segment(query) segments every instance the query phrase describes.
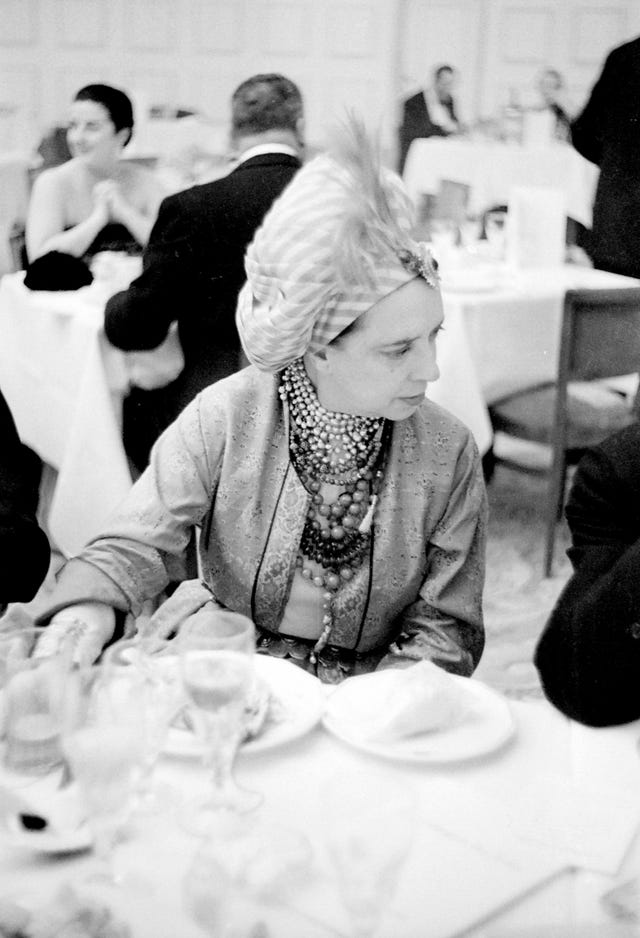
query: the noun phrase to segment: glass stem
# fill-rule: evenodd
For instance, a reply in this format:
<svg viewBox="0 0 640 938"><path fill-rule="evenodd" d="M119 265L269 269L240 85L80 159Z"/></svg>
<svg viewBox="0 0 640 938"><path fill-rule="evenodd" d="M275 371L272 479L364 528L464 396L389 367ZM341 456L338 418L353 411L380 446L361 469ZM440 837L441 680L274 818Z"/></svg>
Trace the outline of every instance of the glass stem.
<svg viewBox="0 0 640 938"><path fill-rule="evenodd" d="M207 722L207 742L205 762L205 767L211 772L211 780L214 794L222 792L233 786L233 766L239 741L238 734L230 731L225 725L224 718L212 717Z"/></svg>

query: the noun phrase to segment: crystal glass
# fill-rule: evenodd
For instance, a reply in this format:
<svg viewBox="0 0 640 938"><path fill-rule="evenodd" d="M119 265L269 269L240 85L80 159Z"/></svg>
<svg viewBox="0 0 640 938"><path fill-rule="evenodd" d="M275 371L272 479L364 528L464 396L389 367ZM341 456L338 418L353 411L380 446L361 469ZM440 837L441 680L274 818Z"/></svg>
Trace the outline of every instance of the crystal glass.
<svg viewBox="0 0 640 938"><path fill-rule="evenodd" d="M210 610L205 608L183 624L178 637L182 682L193 720L203 745L203 762L211 777L210 791L205 799L192 805L186 819L187 827L205 836L219 817L221 811L243 812L257 807L263 797L238 787L234 777L233 769L236 753L245 731L245 713L254 685L255 628L251 620L239 614L214 608Z"/></svg>
<svg viewBox="0 0 640 938"><path fill-rule="evenodd" d="M495 210L487 212L485 220L485 227L486 237L492 253L495 258L502 259L504 255L505 247L505 243L507 212L503 210Z"/></svg>
<svg viewBox="0 0 640 938"><path fill-rule="evenodd" d="M63 757L60 745L60 714L62 697L66 676L71 667L72 648L65 641L52 653L36 657L32 653L42 635L46 633L46 627L18 628L0 634L0 737L6 737L2 760L4 767L16 776L45 775L63 763Z"/></svg>
<svg viewBox="0 0 640 938"><path fill-rule="evenodd" d="M363 786L361 774L333 776L323 787L322 800L326 820L325 835L327 850L337 876L339 891L350 919L353 938L373 938L393 897L402 867L410 851L416 822L417 794L395 777L368 777Z"/></svg>
<svg viewBox="0 0 640 938"><path fill-rule="evenodd" d="M141 769L137 781L134 804L134 811L155 814L164 809L171 796L170 792L153 785L153 775L159 757L165 743L170 725L186 702L180 674L179 659L175 642L155 640L151 643L137 639L121 640L109 648L103 657L104 666L112 671L133 668L140 681L140 689L143 696L143 707L140 715L144 725L144 737L141 758Z"/></svg>
<svg viewBox="0 0 640 938"><path fill-rule="evenodd" d="M93 835L95 853L100 867L93 877L117 886L122 880L113 863L113 849L118 832L128 817L132 796L144 751L144 700L140 675L133 668L113 670L103 664L73 670L68 676L63 704L62 727L62 749L69 763L87 814L87 820Z"/></svg>
<svg viewBox="0 0 640 938"><path fill-rule="evenodd" d="M217 938L248 938L285 933L313 936L318 925L324 938L326 931L313 917L293 908L292 904L302 883L309 877L312 858L311 846L306 836L298 831L257 821L245 815L226 814L216 829L216 836L206 840L198 850L183 880L182 895L186 911L208 934ZM277 926L284 926L283 915L288 926L281 931Z"/></svg>

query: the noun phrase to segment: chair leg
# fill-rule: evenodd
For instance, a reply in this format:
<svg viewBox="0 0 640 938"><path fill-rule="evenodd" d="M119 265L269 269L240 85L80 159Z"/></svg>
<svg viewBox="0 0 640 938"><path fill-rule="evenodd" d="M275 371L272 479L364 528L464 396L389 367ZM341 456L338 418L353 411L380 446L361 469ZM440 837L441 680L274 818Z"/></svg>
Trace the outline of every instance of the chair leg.
<svg viewBox="0 0 640 938"><path fill-rule="evenodd" d="M544 561L544 577L549 578L552 573L552 568L556 528L557 522L563 508L566 468L566 461L564 452L560 452L554 458L552 469L548 496L547 515Z"/></svg>

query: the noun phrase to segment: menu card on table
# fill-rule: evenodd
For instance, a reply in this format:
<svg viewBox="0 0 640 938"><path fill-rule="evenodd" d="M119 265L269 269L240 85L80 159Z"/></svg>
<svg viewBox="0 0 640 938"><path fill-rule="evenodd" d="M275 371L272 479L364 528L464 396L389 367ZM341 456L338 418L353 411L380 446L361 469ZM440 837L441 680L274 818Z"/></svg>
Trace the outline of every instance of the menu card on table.
<svg viewBox="0 0 640 938"><path fill-rule="evenodd" d="M509 196L506 241L506 262L515 269L560 266L564 262L566 229L566 213L565 196L562 190L550 187L519 187L511 188Z"/></svg>

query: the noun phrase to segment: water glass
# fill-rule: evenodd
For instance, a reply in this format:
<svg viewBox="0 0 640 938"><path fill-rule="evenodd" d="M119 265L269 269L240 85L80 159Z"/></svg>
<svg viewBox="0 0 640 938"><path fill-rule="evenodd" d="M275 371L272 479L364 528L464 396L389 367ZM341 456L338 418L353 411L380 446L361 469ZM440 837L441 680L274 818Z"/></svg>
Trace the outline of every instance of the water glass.
<svg viewBox="0 0 640 938"><path fill-rule="evenodd" d="M245 713L254 685L255 626L247 617L225 610L205 607L182 624L178 638L182 682L193 719L204 748L203 761L212 778L208 797L194 805L186 819L187 827L205 836L216 823L221 811L248 811L256 807L263 799L257 793L244 790L237 785L233 773L235 757L245 731Z"/></svg>
<svg viewBox="0 0 640 938"><path fill-rule="evenodd" d="M373 938L385 911L393 897L402 868L411 848L417 815L417 797L415 792L396 777L368 777L364 786L361 774L335 776L323 786L322 799L326 819L325 836L328 853L337 877L340 894L350 919L354 938Z"/></svg>
<svg viewBox="0 0 640 938"><path fill-rule="evenodd" d="M293 829L259 822L244 815L227 814L220 820L215 836L205 841L197 851L182 883L183 902L190 917L204 928L207 933L218 938L246 938L271 933L270 920L283 910L292 910L291 901L295 896L301 883L309 877L312 860L311 846L305 835ZM313 921L301 911L295 911L300 930L286 934L308 934Z"/></svg>
<svg viewBox="0 0 640 938"><path fill-rule="evenodd" d="M96 878L118 886L122 880L113 864L113 849L117 835L128 817L133 793L144 752L144 699L140 677L134 669L111 669L103 664L73 670L67 677L62 712L62 749L69 763L87 814L88 823L93 834L95 854L99 862Z"/></svg>
<svg viewBox="0 0 640 938"><path fill-rule="evenodd" d="M151 814L159 813L165 806L170 794L153 786L153 774L167 737L170 725L186 702L180 674L179 660L175 642L154 639L152 643L136 638L117 642L106 651L103 657L104 667L116 673L121 669L130 669L140 682L142 708L139 717L143 722L144 731L140 770L137 780L134 806L136 811Z"/></svg>
<svg viewBox="0 0 640 938"><path fill-rule="evenodd" d="M45 774L61 763L63 759L60 743L61 704L66 676L71 668L72 648L64 645L54 654L43 657L30 657L32 652L42 634L47 630L43 626L13 631L0 637L0 735L6 735L3 763L12 772L29 775Z"/></svg>
<svg viewBox="0 0 640 938"><path fill-rule="evenodd" d="M492 253L495 258L500 259L504 258L507 214L506 210L493 210L486 213L485 226L486 237Z"/></svg>

